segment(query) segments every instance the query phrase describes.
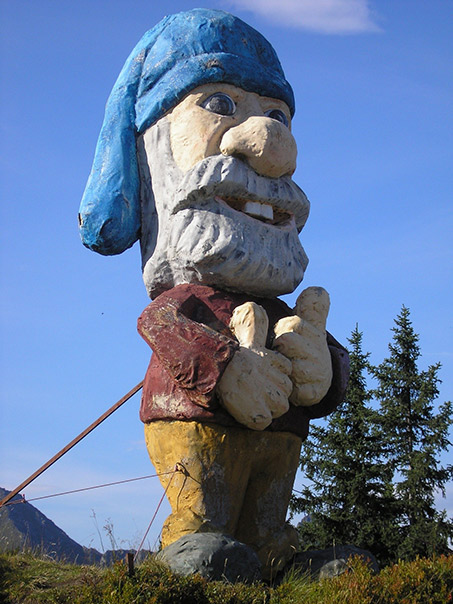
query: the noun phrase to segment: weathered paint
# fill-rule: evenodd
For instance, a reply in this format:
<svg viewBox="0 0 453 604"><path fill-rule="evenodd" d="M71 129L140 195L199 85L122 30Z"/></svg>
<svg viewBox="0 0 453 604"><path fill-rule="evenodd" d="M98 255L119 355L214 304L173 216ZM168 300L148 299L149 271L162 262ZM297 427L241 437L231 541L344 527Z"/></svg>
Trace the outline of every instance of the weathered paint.
<svg viewBox="0 0 453 604"><path fill-rule="evenodd" d="M165 116L147 130L139 140L138 151L142 183L142 240L143 278L151 297L180 283L199 283L258 296L275 296L293 291L303 278L307 259L298 235L308 216L309 203L305 195L289 176L270 178L258 174L242 159L220 154L204 157L185 173L179 168L171 148L188 140L193 142L194 153L211 152L203 143L196 146L190 122L177 112L175 116ZM266 203L274 208L275 222L269 223L246 213L243 205L247 200ZM209 126L202 133L212 136L216 126L209 111L197 108L205 114ZM176 129L176 115L181 116L181 122ZM179 134L173 142L175 128Z"/></svg>
<svg viewBox="0 0 453 604"><path fill-rule="evenodd" d="M97 252L108 255L121 253L138 239L140 231L139 177L136 156L136 136L143 132L179 102L190 91L203 83L226 82L256 93L284 101L294 114L294 97L274 50L264 37L241 20L223 11L204 9L195 9L167 17L144 35L128 58L109 97L92 169L81 204L79 215L80 232L84 245Z"/></svg>
<svg viewBox="0 0 453 604"><path fill-rule="evenodd" d="M277 120L260 116L252 116L239 125L229 130L222 139L220 149L223 154L244 157L248 164L259 174L272 178L278 178L285 175L292 175L296 168L297 147L294 139L288 128Z"/></svg>
<svg viewBox="0 0 453 604"><path fill-rule="evenodd" d="M240 347L227 366L218 385L218 392L223 405L232 416L243 425L254 430L263 430L271 424L272 420L285 414L289 408L288 398L291 393L293 386L289 377L292 367L291 361L282 355L265 347L268 329L268 318L264 309L255 303L247 302L234 310L230 326L239 342Z"/></svg>
<svg viewBox="0 0 453 604"><path fill-rule="evenodd" d="M292 404L299 406L311 406L319 403L328 391L331 384L333 374L331 357L326 339L326 322L330 304L329 296L326 290L320 287L311 287L304 290L298 298L296 305L296 316L280 319L274 327L275 337L273 347L292 361L291 379L293 383L293 390L289 399Z"/></svg>
<svg viewBox="0 0 453 604"><path fill-rule="evenodd" d="M291 558L297 546L296 531L284 523L302 439L307 435L309 418L326 415L339 404L346 386L347 352L325 332L325 322L315 305L298 302L297 317L277 324L276 351L266 349L267 317L280 307L271 324L292 311L274 297L293 291L302 280L308 259L297 236L308 217L309 201L291 178L296 164L296 146L287 123L294 113L294 99L273 48L260 34L238 19L221 11L199 9L167 17L144 36L127 60L109 99L92 169L82 202L79 221L84 245L103 254L120 253L141 237L144 282L151 297L159 296L142 315L141 333L155 351L145 381L141 412L150 456L159 473L173 471L177 462L187 467L186 475L177 474L168 492L173 511L162 532L165 545L194 530L226 532L255 548L269 577ZM233 95L237 110L226 115L213 112L202 100L218 89ZM178 299L182 289L209 289L208 298L216 301L207 319L200 316L207 310L191 295ZM330 383L327 340L335 369L335 379ZM271 109L285 113L274 120L267 115ZM239 307L231 323L236 339L228 327L233 308ZM229 318L219 327L219 315L223 313ZM266 310L248 301L258 299ZM228 292L242 298L236 304Z"/></svg>
<svg viewBox="0 0 453 604"><path fill-rule="evenodd" d="M173 512L165 521L162 532L162 545L165 547L185 535L197 532L218 532L232 536L255 549L265 570L264 576L268 577L277 572L292 558L298 547L297 531L285 523L287 509L300 453L301 439L293 434L282 432L256 432L240 428L228 427L190 422L169 422L162 421L145 424L145 437L149 456L158 473L163 474L160 479L166 489L176 464L181 462L187 473L178 473L173 476L167 495Z"/></svg>
<svg viewBox="0 0 453 604"><path fill-rule="evenodd" d="M260 175L275 178L292 174L296 167L297 147L289 127L264 115L270 111L279 110L285 114L290 125L290 112L288 106L281 100L262 96L231 85L222 84L208 84L198 87L192 91L168 114L171 125L171 146L174 159L182 172L186 172L204 158L221 153L226 156L241 156ZM231 115L220 115L203 109L202 103L216 92L221 92L229 96L235 103L235 112Z"/></svg>

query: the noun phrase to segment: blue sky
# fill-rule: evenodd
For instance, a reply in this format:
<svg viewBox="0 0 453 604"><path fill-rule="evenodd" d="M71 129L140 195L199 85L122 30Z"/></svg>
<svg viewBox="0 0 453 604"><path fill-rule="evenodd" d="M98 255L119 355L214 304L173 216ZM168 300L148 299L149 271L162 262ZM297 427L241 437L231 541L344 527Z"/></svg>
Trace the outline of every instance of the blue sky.
<svg viewBox="0 0 453 604"><path fill-rule="evenodd" d="M387 354L393 321L403 304L409 307L423 354L419 368L441 361L440 402L453 399L452 322L452 96L452 2L448 0L369 0L212 0L208 2L119 0L1 1L1 191L2 195L1 298L2 339L0 485L11 490L143 378L150 352L136 332L136 319L148 302L141 278L138 246L116 257L102 257L86 250L80 242L75 216L90 168L106 99L127 55L144 32L168 13L204 5L232 11L263 33L273 43L295 92L297 108L292 128L300 148L295 179L312 201L311 215L301 237L310 261L303 286L322 285L331 293L330 331L344 344L357 322L372 361L379 364ZM139 397L134 398L25 491L27 498L154 473L145 449L142 426L138 418ZM81 544L101 548L92 511L100 528L110 520L118 545L137 546L163 493L156 478L131 484L37 502L36 506ZM149 545L153 545L168 509L165 505L150 534ZM453 511L453 491L450 485L449 497L439 503Z"/></svg>

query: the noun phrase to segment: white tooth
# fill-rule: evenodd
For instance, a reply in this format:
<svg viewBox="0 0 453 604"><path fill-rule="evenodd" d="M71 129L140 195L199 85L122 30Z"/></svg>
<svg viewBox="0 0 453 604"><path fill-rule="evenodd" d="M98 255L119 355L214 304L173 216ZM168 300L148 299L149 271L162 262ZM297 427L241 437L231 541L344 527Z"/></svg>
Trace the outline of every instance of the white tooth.
<svg viewBox="0 0 453 604"><path fill-rule="evenodd" d="M244 206L244 212L253 216L260 216L261 214L260 209L260 205L262 205L258 202L247 201Z"/></svg>
<svg viewBox="0 0 453 604"><path fill-rule="evenodd" d="M261 204L261 216L269 220L273 220L273 209L271 205L267 204Z"/></svg>
<svg viewBox="0 0 453 604"><path fill-rule="evenodd" d="M269 220L273 220L273 208L268 204L262 204L259 202L251 201L247 201L244 206L244 212L250 215L264 218Z"/></svg>

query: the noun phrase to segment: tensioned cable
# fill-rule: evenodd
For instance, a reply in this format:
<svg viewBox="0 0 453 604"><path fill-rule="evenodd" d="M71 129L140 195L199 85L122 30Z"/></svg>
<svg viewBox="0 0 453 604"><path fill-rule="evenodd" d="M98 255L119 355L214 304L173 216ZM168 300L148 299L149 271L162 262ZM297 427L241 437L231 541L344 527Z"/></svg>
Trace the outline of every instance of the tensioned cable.
<svg viewBox="0 0 453 604"><path fill-rule="evenodd" d="M174 473L174 471L167 472L139 477L108 483L66 491L53 494L26 499L24 495L21 498L21 499L10 501L4 504L5 506L9 505L25 503L54 497L86 491L100 488L104 487L117 485L131 482L146 479L152 478Z"/></svg>
<svg viewBox="0 0 453 604"><path fill-rule="evenodd" d="M111 415L143 387L143 380L132 389L104 413L81 433L31 475L0 501L0 508L8 503L12 498L33 481L64 455L84 438L106 419Z"/></svg>
<svg viewBox="0 0 453 604"><path fill-rule="evenodd" d="M170 486L175 474L182 471L178 466L180 464L176 464L175 468L171 473L172 475L159 502L151 520L148 526L141 542L134 556L134 563L138 555L141 550L147 536L156 517L162 503Z"/></svg>
<svg viewBox="0 0 453 604"><path fill-rule="evenodd" d="M170 474L175 474L175 469L173 471L133 478L97 485L57 493L48 495L30 498L26 498L23 494L20 499L10 501L4 504L6 506L10 505L28 503L30 502L59 496L76 493L105 487L118 485L135 481L158 477ZM303 494L300 490L292 489L292 491L299 494Z"/></svg>

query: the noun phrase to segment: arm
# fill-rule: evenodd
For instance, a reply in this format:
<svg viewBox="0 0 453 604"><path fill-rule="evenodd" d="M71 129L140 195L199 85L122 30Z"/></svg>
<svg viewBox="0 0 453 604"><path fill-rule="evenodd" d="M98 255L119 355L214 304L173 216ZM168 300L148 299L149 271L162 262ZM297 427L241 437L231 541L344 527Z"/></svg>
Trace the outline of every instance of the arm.
<svg viewBox="0 0 453 604"><path fill-rule="evenodd" d="M213 328L200 321L204 304L203 300L193 299L189 288L175 288L162 294L147 307L138 320L138 331L153 350L160 363L178 387L183 388L193 403L209 409L214 397L215 389L227 365L239 347L238 342L231 337L218 331L222 325L216 325L215 316L211 322ZM197 320L192 319L190 309L197 309Z"/></svg>

